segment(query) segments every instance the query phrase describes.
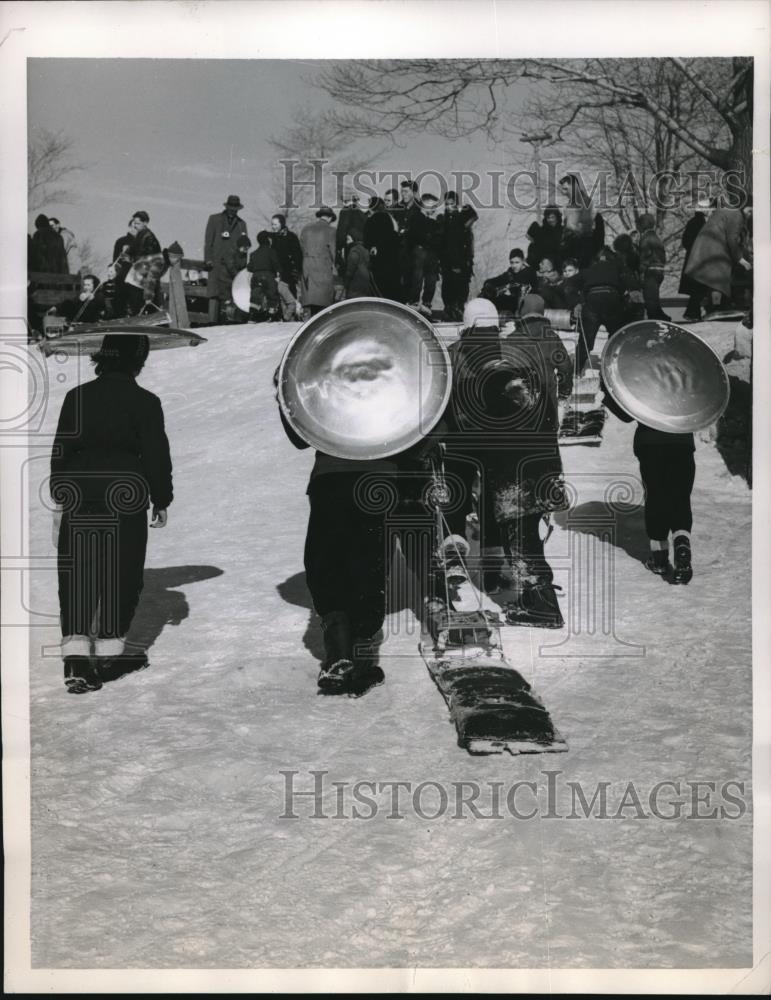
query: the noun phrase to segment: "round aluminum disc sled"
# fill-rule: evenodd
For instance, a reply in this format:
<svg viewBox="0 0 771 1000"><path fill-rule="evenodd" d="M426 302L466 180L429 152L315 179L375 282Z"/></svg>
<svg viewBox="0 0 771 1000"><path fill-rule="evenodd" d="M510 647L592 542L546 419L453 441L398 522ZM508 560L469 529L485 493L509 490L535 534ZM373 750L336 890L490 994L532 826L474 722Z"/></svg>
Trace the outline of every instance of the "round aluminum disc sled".
<svg viewBox="0 0 771 1000"><path fill-rule="evenodd" d="M278 399L285 417L297 434L318 450L337 457L356 460L371 460L394 455L406 450L431 431L443 414L451 392L452 376L449 355L429 322L414 310L393 301L376 298L357 298L334 304L313 317L299 329L285 351L279 370Z"/></svg>
<svg viewBox="0 0 771 1000"><path fill-rule="evenodd" d="M609 339L602 356L601 366L605 387L615 402L633 418L652 428L671 433L683 433L696 431L715 422L725 410L729 399L729 380L721 361L710 346L691 331L668 322L645 320L632 323L622 328Z"/></svg>
<svg viewBox="0 0 771 1000"><path fill-rule="evenodd" d="M40 341L38 345L45 356L61 353L72 355L90 355L99 351L105 336L136 335L144 335L148 337L150 350L157 350L199 345L207 342L205 338L189 330L184 330L171 327L154 327L128 324L124 326L102 327L98 326L84 327L66 332L61 336Z"/></svg>
<svg viewBox="0 0 771 1000"><path fill-rule="evenodd" d="M251 274L245 267L234 277L231 288L231 296L234 303L242 312L249 313L250 309L251 291Z"/></svg>

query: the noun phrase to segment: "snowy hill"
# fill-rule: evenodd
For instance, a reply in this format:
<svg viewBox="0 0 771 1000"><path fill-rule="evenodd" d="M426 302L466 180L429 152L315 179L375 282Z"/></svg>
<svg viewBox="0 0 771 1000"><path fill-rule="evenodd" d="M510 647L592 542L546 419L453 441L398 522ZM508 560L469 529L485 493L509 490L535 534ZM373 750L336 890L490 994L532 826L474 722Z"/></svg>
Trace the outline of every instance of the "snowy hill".
<svg viewBox="0 0 771 1000"><path fill-rule="evenodd" d="M132 637L149 645L150 667L81 698L66 694L59 660L55 561L32 574L31 700L33 843L32 966L76 968L423 967L735 967L751 965L751 777L750 492L725 469L713 445L697 436L693 582L678 589L651 575L641 564L646 548L631 426L609 418L601 448L565 448L562 460L578 494L574 509L558 517L547 550L563 588L563 614L572 614L582 633L506 629L507 653L541 696L571 750L556 756L472 758L457 747L445 706L416 651L419 632L409 610L393 613L382 659L387 683L358 701L316 696L320 636L302 577L310 451L297 452L283 436L270 380L294 325L273 325L202 330L210 342L196 349L152 353L139 382L162 397L173 458L175 495L166 529L150 532L145 588ZM351 819L353 782L439 782L452 795L445 809L436 786L402 796L401 819L390 818L393 789L368 790L378 804L372 819ZM53 559L49 519L40 498L48 454L29 464L32 555ZM88 374L87 363L49 360L50 398L43 432L53 433L64 392ZM576 804L575 781L588 799L606 782L609 818L567 819ZM312 798L295 799L296 819L283 818L287 780L304 792L315 787L311 771L324 772L317 819ZM454 782L479 782L478 817L467 804L456 814ZM683 801L680 819L651 815L651 790L664 780L681 784L658 795L663 816ZM586 605L591 592L614 615L607 629ZM692 782L715 782L709 802L694 807ZM735 807L720 790L728 781L747 783ZM506 794L517 780L524 782L512 799L522 819L506 810ZM616 480L628 484L609 500L606 487ZM694 808L719 814L709 821L693 819ZM632 782L647 819L625 792ZM501 782L499 819L490 788Z"/></svg>

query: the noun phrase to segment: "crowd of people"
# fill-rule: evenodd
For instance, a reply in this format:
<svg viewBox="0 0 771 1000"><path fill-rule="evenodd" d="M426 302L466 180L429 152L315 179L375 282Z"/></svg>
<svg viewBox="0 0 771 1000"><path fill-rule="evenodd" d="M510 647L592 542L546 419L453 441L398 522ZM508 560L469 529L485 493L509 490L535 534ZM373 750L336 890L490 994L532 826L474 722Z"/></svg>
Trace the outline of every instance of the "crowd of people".
<svg viewBox="0 0 771 1000"><path fill-rule="evenodd" d="M293 233L284 214L277 213L252 245L239 196L229 195L221 210L208 218L204 238L204 277L188 274L188 280L206 281L199 297L207 299L209 323L284 321L307 318L338 300L361 296L382 297L405 303L430 318L438 287L442 298L441 319L460 322L474 272L474 231L478 213L451 191L442 198L419 191L414 181L406 180L380 198L353 194L337 215L330 206L319 207L315 220ZM581 349L584 361L602 324L611 335L625 323L642 318L668 319L661 306L660 290L670 262L653 214L639 215L636 230L618 235L608 246L603 216L594 210L577 174L566 174L559 184L566 205L547 204L541 222L533 222L526 232L527 246L510 250L507 270L482 280L481 296L493 302L500 313L515 315L527 291L539 294L549 310L567 310L582 330ZM699 203L681 238L685 256L679 291L689 296L684 321L695 321L727 306L748 310L751 296L751 207L732 209L714 201ZM79 295L56 308L69 321L89 322L133 316L162 306L161 278L173 259L182 260L183 249L176 241L164 249L150 227L150 215L142 209L131 216L127 232L115 241L111 263L101 281L95 274L84 274ZM75 237L56 220L39 214L28 243L30 272L68 273L68 251ZM234 295L234 279L245 270L249 275L248 302ZM31 307L30 325L38 328L40 319Z"/></svg>

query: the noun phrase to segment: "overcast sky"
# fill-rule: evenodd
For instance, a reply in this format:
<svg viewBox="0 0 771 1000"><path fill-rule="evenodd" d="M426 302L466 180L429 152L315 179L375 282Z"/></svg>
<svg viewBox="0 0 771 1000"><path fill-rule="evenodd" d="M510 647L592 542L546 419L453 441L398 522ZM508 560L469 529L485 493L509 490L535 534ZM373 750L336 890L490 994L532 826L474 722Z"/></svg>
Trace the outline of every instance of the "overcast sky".
<svg viewBox="0 0 771 1000"><path fill-rule="evenodd" d="M31 135L39 128L62 132L75 142L74 158L86 165L68 184L75 198L70 204L46 204L41 211L56 216L80 238L90 238L99 257L106 259L133 212L143 208L151 214L151 227L163 245L179 240L188 256L200 257L206 220L231 193L240 195L252 239L277 209L272 171L275 158L267 139L280 134L298 105L323 110L331 105L325 93L311 84L320 64L302 60L29 59L28 64L28 123ZM376 165L384 170L500 170L508 167L506 150L492 147L482 136L469 141L448 141L430 135L400 135L401 148L391 148L387 140L358 145L360 149L387 149ZM534 213L489 212L483 222L488 236L497 231L504 259L508 253L508 243L534 219Z"/></svg>

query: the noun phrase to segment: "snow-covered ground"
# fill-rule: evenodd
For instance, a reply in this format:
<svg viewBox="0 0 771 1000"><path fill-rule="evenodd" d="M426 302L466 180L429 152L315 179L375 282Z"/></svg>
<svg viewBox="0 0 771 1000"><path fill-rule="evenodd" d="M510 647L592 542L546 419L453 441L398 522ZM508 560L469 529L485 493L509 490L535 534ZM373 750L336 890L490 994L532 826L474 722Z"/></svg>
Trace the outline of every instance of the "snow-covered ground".
<svg viewBox="0 0 771 1000"><path fill-rule="evenodd" d="M742 967L751 965L751 804L750 491L729 473L705 434L697 440L693 583L674 588L647 572L639 488L615 494L615 513L605 503L608 483L637 480L631 426L609 418L602 446L564 449L563 460L577 490L576 508L559 519L547 548L564 588L564 615L574 608L582 633L506 629L509 658L535 686L571 749L561 755L472 757L457 747L445 705L415 650L419 636L410 611L393 613L382 657L387 682L358 701L316 696L320 636L301 573L311 451L298 452L286 441L276 414L271 378L293 326L276 325L210 329L201 348L154 353L139 381L162 397L174 461L175 498L166 529L150 532L145 588L133 635L149 646L150 667L81 698L65 693L58 651L58 606L53 563L32 575L31 719L33 840L32 967L65 968L449 967L608 968ZM421 818L404 794L399 819L390 818L392 789L377 793L375 817L351 819L351 786L344 787L340 819L334 782L423 782L479 782L481 818L453 803L437 819ZM51 559L50 522L38 496L48 467L46 456L30 463L31 553ZM43 431L52 434L64 391L88 373L83 362L50 360L51 393ZM323 771L322 817L312 819L313 801L300 797L286 819L285 771L294 771L298 790L313 788L312 771ZM570 781L589 798L607 781L608 818L572 818ZM586 594L604 581L613 625L587 636ZM650 794L664 780L681 784L660 790L661 813L670 815L675 797L686 803L678 820L651 815ZM733 327L700 328L725 354ZM419 801L424 817L438 811L435 787ZM514 805L531 820L509 815L505 795L520 780ZM732 818L695 819L721 806ZM499 819L492 801L494 782L502 789ZM614 529L601 543L591 532Z"/></svg>

